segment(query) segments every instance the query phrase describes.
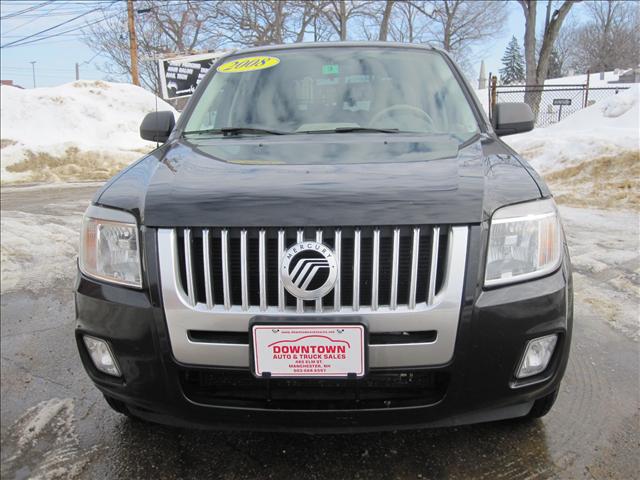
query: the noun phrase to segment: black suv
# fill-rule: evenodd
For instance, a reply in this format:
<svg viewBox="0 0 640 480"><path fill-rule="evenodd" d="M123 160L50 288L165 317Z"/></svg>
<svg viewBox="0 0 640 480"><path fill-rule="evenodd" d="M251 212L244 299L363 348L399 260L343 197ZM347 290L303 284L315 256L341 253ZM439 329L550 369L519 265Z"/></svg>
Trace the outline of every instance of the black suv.
<svg viewBox="0 0 640 480"><path fill-rule="evenodd" d="M155 422L194 427L308 431L355 431L453 425L518 417L539 418L552 408L567 363L572 329L572 286L570 262L558 212L545 183L498 136L533 129L533 115L527 104L498 104L491 122L447 53L429 47L386 43L326 43L264 47L233 53L219 60L198 88L176 124L172 112L149 113L141 125L141 136L163 144L111 180L97 193L84 217L76 294L77 344L87 373L116 411Z"/></svg>

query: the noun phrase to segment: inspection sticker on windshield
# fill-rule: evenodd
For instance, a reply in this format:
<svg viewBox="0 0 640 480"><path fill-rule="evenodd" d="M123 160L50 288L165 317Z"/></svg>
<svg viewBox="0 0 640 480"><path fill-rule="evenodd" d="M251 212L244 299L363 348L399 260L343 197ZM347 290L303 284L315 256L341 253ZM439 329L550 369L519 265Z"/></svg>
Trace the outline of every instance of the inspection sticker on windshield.
<svg viewBox="0 0 640 480"><path fill-rule="evenodd" d="M265 69L273 67L279 64L280 60L279 58L267 56L255 56L253 57L247 57L227 62L217 67L217 71L223 73L239 73Z"/></svg>
<svg viewBox="0 0 640 480"><path fill-rule="evenodd" d="M322 65L322 74L326 75L335 74L339 74L339 65L332 64Z"/></svg>
<svg viewBox="0 0 640 480"><path fill-rule="evenodd" d="M307 325L303 326L283 325L254 325L252 331L254 372L259 377L265 376L276 377L346 377L350 376L361 377L365 375L365 330L363 325Z"/></svg>

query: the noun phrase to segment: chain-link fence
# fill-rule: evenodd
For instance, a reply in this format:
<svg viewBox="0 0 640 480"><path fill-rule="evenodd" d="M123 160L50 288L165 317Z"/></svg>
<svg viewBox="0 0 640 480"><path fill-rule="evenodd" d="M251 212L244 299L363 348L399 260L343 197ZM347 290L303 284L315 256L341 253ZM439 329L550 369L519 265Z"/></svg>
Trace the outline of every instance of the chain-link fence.
<svg viewBox="0 0 640 480"><path fill-rule="evenodd" d="M525 102L539 96L540 100L535 127L545 127L553 124L572 114L605 98L630 88L626 86L608 87L591 87L587 84L568 84L566 85L494 85L488 90L490 110L490 117L495 103Z"/></svg>

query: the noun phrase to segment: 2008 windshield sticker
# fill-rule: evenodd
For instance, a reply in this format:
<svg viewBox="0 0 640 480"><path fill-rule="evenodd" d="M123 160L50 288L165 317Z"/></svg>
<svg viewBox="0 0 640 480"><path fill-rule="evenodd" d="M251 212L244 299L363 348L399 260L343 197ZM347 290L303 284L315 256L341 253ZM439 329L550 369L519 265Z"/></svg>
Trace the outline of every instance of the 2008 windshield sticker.
<svg viewBox="0 0 640 480"><path fill-rule="evenodd" d="M256 56L254 57L247 57L225 63L217 67L217 72L226 73L239 73L265 69L273 67L279 64L280 60L279 58L266 56Z"/></svg>

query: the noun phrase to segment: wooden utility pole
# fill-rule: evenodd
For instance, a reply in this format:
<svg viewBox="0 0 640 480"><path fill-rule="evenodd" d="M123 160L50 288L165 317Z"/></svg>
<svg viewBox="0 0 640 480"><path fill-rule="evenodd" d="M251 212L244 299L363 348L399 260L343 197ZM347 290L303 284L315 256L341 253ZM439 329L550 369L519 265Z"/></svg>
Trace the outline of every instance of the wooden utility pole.
<svg viewBox="0 0 640 480"><path fill-rule="evenodd" d="M140 85L139 79L137 49L137 41L135 29L134 8L134 0L128 0L127 4L128 16L128 25L130 45L131 73L132 79L132 83L136 85Z"/></svg>

